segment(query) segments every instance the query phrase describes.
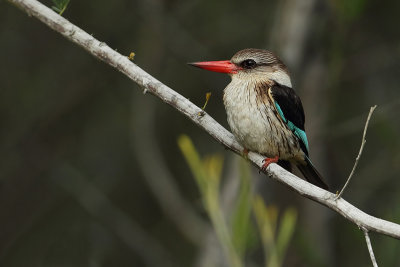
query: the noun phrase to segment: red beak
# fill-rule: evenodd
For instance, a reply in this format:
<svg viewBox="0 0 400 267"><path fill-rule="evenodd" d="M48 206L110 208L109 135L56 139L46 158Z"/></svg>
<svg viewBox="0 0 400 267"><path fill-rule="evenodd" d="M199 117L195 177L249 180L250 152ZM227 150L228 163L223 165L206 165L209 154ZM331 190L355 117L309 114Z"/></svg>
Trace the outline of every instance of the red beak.
<svg viewBox="0 0 400 267"><path fill-rule="evenodd" d="M225 73L234 74L232 73L237 73L238 68L235 64L231 63L228 59L223 61L213 61L201 62L187 63L190 65L207 70L215 72Z"/></svg>

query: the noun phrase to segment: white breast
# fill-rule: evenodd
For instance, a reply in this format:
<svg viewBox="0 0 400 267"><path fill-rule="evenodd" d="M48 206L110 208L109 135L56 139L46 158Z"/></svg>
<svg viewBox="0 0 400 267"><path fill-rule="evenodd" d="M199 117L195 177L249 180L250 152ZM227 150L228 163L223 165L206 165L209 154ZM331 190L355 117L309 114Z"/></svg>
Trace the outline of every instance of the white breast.
<svg viewBox="0 0 400 267"><path fill-rule="evenodd" d="M261 97L257 95L255 88L254 82L250 80L245 82L234 77L233 75L231 83L224 89L224 104L226 109L228 122L234 135L243 146L249 150L257 152L269 157L273 157L278 155L281 159L290 159L294 157L304 158L297 141L291 131L282 125L281 121L276 116L273 110L275 108L267 101L262 101Z"/></svg>

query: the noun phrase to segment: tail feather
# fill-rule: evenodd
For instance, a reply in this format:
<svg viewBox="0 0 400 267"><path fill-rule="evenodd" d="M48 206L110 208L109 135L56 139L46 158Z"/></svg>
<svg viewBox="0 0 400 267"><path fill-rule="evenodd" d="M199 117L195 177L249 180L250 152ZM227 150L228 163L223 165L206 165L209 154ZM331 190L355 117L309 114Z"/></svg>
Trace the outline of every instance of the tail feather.
<svg viewBox="0 0 400 267"><path fill-rule="evenodd" d="M307 181L317 186L326 190L329 190L329 188L320 174L313 165L308 157L306 155L306 165L298 164L297 167L301 172L304 176Z"/></svg>
<svg viewBox="0 0 400 267"><path fill-rule="evenodd" d="M292 166L290 162L285 160L278 160L278 165L280 166L289 172L292 172Z"/></svg>

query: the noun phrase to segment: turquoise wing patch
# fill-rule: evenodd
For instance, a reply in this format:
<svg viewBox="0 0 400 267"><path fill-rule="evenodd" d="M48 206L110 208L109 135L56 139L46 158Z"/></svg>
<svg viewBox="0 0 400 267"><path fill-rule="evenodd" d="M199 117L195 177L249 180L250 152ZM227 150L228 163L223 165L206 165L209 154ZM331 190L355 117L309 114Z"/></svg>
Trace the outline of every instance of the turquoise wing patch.
<svg viewBox="0 0 400 267"><path fill-rule="evenodd" d="M285 117L281 108L277 102L275 100L275 106L277 110L283 121L287 124L289 128L304 144L306 146L307 152L309 151L308 140L305 131L304 131L297 127L290 121L288 121Z"/></svg>
<svg viewBox="0 0 400 267"><path fill-rule="evenodd" d="M278 112L280 115L282 119L286 124L287 122L287 121L279 104L275 101L274 104L275 102L275 106L278 111Z"/></svg>

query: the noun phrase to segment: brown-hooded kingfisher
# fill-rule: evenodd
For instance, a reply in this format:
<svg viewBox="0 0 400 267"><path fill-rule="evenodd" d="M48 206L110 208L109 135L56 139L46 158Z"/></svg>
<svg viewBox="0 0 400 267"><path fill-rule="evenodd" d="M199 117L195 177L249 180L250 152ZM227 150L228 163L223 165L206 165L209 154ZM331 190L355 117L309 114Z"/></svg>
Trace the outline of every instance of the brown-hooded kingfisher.
<svg viewBox="0 0 400 267"><path fill-rule="evenodd" d="M266 169L270 163L277 163L291 171L291 164L295 164L309 182L324 189L328 189L327 185L312 163L309 157L309 147L304 125L306 120L301 100L292 87L291 80L286 66L270 51L250 48L239 51L229 60L188 63L194 66L211 71L230 74L232 80L224 90L223 99L227 114L227 119L234 136L244 147L246 151L258 152L266 157L262 168Z"/></svg>

